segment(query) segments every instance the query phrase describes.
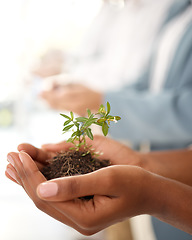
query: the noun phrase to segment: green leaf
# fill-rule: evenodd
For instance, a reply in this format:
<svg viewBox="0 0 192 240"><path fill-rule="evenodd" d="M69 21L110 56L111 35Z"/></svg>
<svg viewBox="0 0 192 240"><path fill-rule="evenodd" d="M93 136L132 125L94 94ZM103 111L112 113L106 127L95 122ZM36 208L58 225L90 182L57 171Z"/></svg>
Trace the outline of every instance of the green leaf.
<svg viewBox="0 0 192 240"><path fill-rule="evenodd" d="M72 120L68 120L64 122L64 126L68 125L71 121Z"/></svg>
<svg viewBox="0 0 192 240"><path fill-rule="evenodd" d="M74 150L76 148L74 147L70 147L69 150Z"/></svg>
<svg viewBox="0 0 192 240"><path fill-rule="evenodd" d="M83 157L89 154L91 152L89 151L86 152L81 155Z"/></svg>
<svg viewBox="0 0 192 240"><path fill-rule="evenodd" d="M108 130L109 128L106 122L105 121L102 125L102 131L105 137L108 133Z"/></svg>
<svg viewBox="0 0 192 240"><path fill-rule="evenodd" d="M70 113L72 121L74 119L74 115L72 111Z"/></svg>
<svg viewBox="0 0 192 240"><path fill-rule="evenodd" d="M73 143L74 141L74 139L73 138L69 138L66 142L70 142Z"/></svg>
<svg viewBox="0 0 192 240"><path fill-rule="evenodd" d="M66 126L63 130L63 131L67 131L73 127L75 125L73 124Z"/></svg>
<svg viewBox="0 0 192 240"><path fill-rule="evenodd" d="M121 120L121 117L117 116L113 117L116 119L114 120L118 120L116 121Z"/></svg>
<svg viewBox="0 0 192 240"><path fill-rule="evenodd" d="M88 118L91 114L91 110L89 109L88 109L87 110Z"/></svg>
<svg viewBox="0 0 192 240"><path fill-rule="evenodd" d="M74 124L78 129L80 125L80 124L76 122L74 122Z"/></svg>
<svg viewBox="0 0 192 240"><path fill-rule="evenodd" d="M74 133L70 136L73 137L77 136L77 131L73 132Z"/></svg>
<svg viewBox="0 0 192 240"><path fill-rule="evenodd" d="M104 112L105 110L105 108L103 104L101 104L99 108L99 112Z"/></svg>
<svg viewBox="0 0 192 240"><path fill-rule="evenodd" d="M111 121L116 122L121 119L119 116L114 116L110 115L111 107L109 102L107 102L106 107L102 104L100 105L99 110L95 113L91 113L91 109L87 109L87 117L80 117L82 116L75 118L74 116L75 114L71 111L68 117L66 114L59 114L65 118L66 118L64 122L63 135L67 132L73 127L71 131L71 135L67 141L73 143L74 145L73 149L79 151L80 146L84 146L85 149L89 151L90 147L90 146L87 145L86 140L86 136L93 140L93 136L91 128L91 124L95 124L101 127L104 135L105 136L108 134L109 128Z"/></svg>
<svg viewBox="0 0 192 240"><path fill-rule="evenodd" d="M93 140L93 136L92 132L90 128L88 128L87 130L86 128L86 133L88 137L92 140Z"/></svg>
<svg viewBox="0 0 192 240"><path fill-rule="evenodd" d="M99 120L98 118L97 123L102 123L106 121L106 119L102 118L100 119Z"/></svg>
<svg viewBox="0 0 192 240"><path fill-rule="evenodd" d="M102 126L102 123L95 122L94 124L99 125L97 126Z"/></svg>
<svg viewBox="0 0 192 240"><path fill-rule="evenodd" d="M93 118L89 119L85 122L84 127L88 127L89 126L97 121L97 118Z"/></svg>
<svg viewBox="0 0 192 240"><path fill-rule="evenodd" d="M111 108L109 102L107 102L107 116L110 112Z"/></svg>
<svg viewBox="0 0 192 240"><path fill-rule="evenodd" d="M72 119L68 116L64 114L59 114L62 116L70 120Z"/></svg>
<svg viewBox="0 0 192 240"><path fill-rule="evenodd" d="M80 137L83 133L81 131L77 131L77 137Z"/></svg>
<svg viewBox="0 0 192 240"><path fill-rule="evenodd" d="M86 122L88 119L89 118L83 117L77 117L76 120L78 122Z"/></svg>
<svg viewBox="0 0 192 240"><path fill-rule="evenodd" d="M114 120L114 116L108 115L107 118L107 120Z"/></svg>
<svg viewBox="0 0 192 240"><path fill-rule="evenodd" d="M95 115L93 114L92 113L89 117L89 119L93 119Z"/></svg>

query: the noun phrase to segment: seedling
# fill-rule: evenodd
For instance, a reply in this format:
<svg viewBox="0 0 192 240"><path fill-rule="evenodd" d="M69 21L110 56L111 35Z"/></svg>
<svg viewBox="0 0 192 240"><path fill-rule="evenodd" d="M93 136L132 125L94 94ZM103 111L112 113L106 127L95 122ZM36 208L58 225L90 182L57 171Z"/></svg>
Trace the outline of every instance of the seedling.
<svg viewBox="0 0 192 240"><path fill-rule="evenodd" d="M70 149L75 149L77 152L83 146L87 153L91 152L90 151L90 147L92 146L88 146L86 142L86 136L93 140L93 136L91 128L92 123L93 124L98 125L102 128L102 132L104 136L107 136L109 128L111 122L115 122L115 123L121 119L119 116L114 116L110 115L111 106L110 105L108 101L107 104L107 109L103 106L105 105L100 105L98 112L92 114L90 109L87 109L87 117L78 117L74 118L74 113L70 111L70 116L63 114L59 114L62 116L67 120L64 123L63 133L69 132L71 129L72 131L70 138L66 141L74 144L74 147Z"/></svg>
<svg viewBox="0 0 192 240"><path fill-rule="evenodd" d="M63 133L72 132L71 135L67 141L73 144L73 147L68 151L57 153L56 156L48 160L48 165L45 166L41 171L46 178L48 180L59 177L70 176L89 173L110 165L110 161L107 159L102 159L96 158L98 154L91 149L91 145L88 145L86 141L87 137L93 140L93 136L91 128L92 125L95 124L101 127L104 136L107 136L109 128L111 122L116 122L122 119L118 116L114 116L110 115L110 105L107 101L107 105L106 109L102 104L99 108L98 112L92 113L88 108L87 113L87 117L74 117L74 113L70 112L69 116L64 114L60 114L65 118Z"/></svg>

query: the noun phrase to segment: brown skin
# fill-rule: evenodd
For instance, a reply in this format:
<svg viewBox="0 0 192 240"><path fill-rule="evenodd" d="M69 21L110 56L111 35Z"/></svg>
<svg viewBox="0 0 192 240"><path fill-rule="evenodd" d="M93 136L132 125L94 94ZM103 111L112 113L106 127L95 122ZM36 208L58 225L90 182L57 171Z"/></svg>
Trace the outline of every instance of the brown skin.
<svg viewBox="0 0 192 240"><path fill-rule="evenodd" d="M42 149L38 149L28 144L22 144L18 146L19 153L8 153L9 160L13 164L8 164L7 168L11 169L14 174L11 178L7 171L5 175L15 182L14 178L23 187L29 196L34 202L37 207L54 218L74 228L78 231L85 235L91 235L115 223L123 220L127 218L141 214L150 214L183 230L192 234L192 187L179 182L182 181L191 185L191 175L188 170L192 168L192 151L187 150L149 154L143 154L137 153L125 146L111 139L96 135L92 144L96 151L102 151L105 153L101 158L109 158L114 166L108 167L89 174L78 176L56 179L49 181L46 180L39 170L44 163L44 161L56 152L60 150L67 150L71 144L63 143L58 144L44 145ZM45 192L50 183L55 183L57 190L54 195L47 197L41 192L43 188ZM79 196L94 195L94 199L87 201L77 199ZM166 164L173 167L171 171L167 171ZM181 163L182 161L182 171L180 171ZM144 168L151 170L147 172ZM150 171L159 172L155 174ZM178 181L172 180L171 178L177 179ZM116 153L121 152L119 156ZM163 164L159 163L163 160Z"/></svg>
<svg viewBox="0 0 192 240"><path fill-rule="evenodd" d="M150 171L159 175L173 179L181 182L188 185L192 186L191 168L192 156L192 149L182 149L184 150L165 151L159 152L157 151L144 154L140 154L142 155L143 163L142 167L149 171Z"/></svg>

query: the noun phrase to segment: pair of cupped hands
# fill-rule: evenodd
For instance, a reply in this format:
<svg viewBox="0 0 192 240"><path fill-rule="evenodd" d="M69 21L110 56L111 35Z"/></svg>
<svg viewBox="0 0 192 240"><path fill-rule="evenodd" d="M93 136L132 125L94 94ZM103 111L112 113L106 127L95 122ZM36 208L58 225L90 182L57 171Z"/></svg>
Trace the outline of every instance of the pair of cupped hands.
<svg viewBox="0 0 192 240"><path fill-rule="evenodd" d="M70 143L63 142L56 144L44 144L41 149L25 143L18 146L18 152L11 152L7 154L8 164L5 174L9 179L22 186L28 195L39 209L52 217L65 224L72 227L84 235L91 235L117 222L133 216L146 213L147 193L147 185L151 180L151 174L140 167L142 159L140 155L126 146L109 138L101 136L95 136L93 141L89 140L95 152L103 152L100 159L109 159L112 165L94 172L88 174L68 177L59 178L47 181L40 171L45 164L46 160L52 158L57 152L66 151L71 147ZM78 198L84 196L94 195L93 199L87 200L89 201Z"/></svg>

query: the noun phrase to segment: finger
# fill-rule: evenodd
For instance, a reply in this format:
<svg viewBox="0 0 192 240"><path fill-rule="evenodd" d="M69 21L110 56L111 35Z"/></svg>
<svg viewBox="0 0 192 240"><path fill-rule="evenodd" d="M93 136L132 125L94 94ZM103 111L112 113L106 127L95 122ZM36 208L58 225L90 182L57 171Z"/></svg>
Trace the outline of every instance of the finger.
<svg viewBox="0 0 192 240"><path fill-rule="evenodd" d="M51 144L46 144L42 145L42 149L47 151L54 152L58 152L65 151L69 150L69 148L74 146L73 144L69 143L68 143L65 141L55 144L53 144L49 143Z"/></svg>
<svg viewBox="0 0 192 240"><path fill-rule="evenodd" d="M37 166L31 157L25 152L21 152L18 154L21 164L18 168L16 164L17 171L20 173L22 182L25 183L25 182L27 183L32 182L32 178L33 179L34 185L40 182L42 182L46 181L45 177L43 175L39 170Z"/></svg>
<svg viewBox="0 0 192 240"><path fill-rule="evenodd" d="M20 177L18 172L16 168L16 161L19 161L15 159L17 158L16 157L18 154L19 153L12 152L8 153L7 158L7 160L11 163L6 167L10 167L13 173L14 174L10 176L7 172L6 170L5 174L11 181L12 179L10 178L13 178L14 183L15 181L14 182L15 178L17 182L18 181L21 186L23 187L23 184Z"/></svg>
<svg viewBox="0 0 192 240"><path fill-rule="evenodd" d="M101 169L92 173L87 174L79 176L67 177L60 178L48 181L43 183L38 186L37 191L38 196L42 199L49 201L66 201L81 197L95 195L95 194L99 195L103 195L114 196L115 192L111 189L113 178L113 171L109 168L114 168L112 167L108 167L106 171L106 169Z"/></svg>
<svg viewBox="0 0 192 240"><path fill-rule="evenodd" d="M26 191L27 190L29 189L31 190L31 186L28 181L32 176L32 174L34 178L33 179L34 186L46 180L39 170L37 166L30 156L27 153L23 152L18 153L12 152L8 154L8 158L11 159L12 159L12 164L14 167L21 181L22 185ZM25 165L22 160L22 159L26 159L25 161ZM27 192L30 197L30 191L28 192ZM20 156L22 157L19 157ZM28 168L30 169L27 169Z"/></svg>
<svg viewBox="0 0 192 240"><path fill-rule="evenodd" d="M34 161L39 170L42 170L45 166L45 164L40 163L36 161Z"/></svg>
<svg viewBox="0 0 192 240"><path fill-rule="evenodd" d="M30 158L28 158L27 154L23 153L20 153L20 157L22 161L25 171L25 173L27 177L27 181L23 180L24 185L25 189L30 197L33 201L37 207L39 209L57 220L71 227L84 234L84 233L88 233L91 231L86 231L86 232L73 221L68 217L65 214L61 209L61 207L59 204L55 205L55 204L50 202L46 202L42 200L37 196L36 191L37 186L40 182L45 180L41 178L41 172L39 177L38 176L37 174L38 170L35 165L31 161L30 163ZM38 179L38 177L39 178L39 182Z"/></svg>
<svg viewBox="0 0 192 240"><path fill-rule="evenodd" d="M30 189L30 195L33 200L38 208L58 220L74 228L80 232L87 235L92 234L106 227L114 221L113 218L111 221L110 217L116 215L119 211L121 205L121 200L118 198L111 198L103 196L96 196L94 200L86 203L82 200L78 201L79 199L73 201L61 202L48 202L40 200L34 190L36 189L38 182L38 177L36 165L34 163L26 153L21 152L20 157L22 161L28 181L24 181L25 190L28 186L28 192ZM102 175L104 181L106 180L103 173L97 176L101 179ZM109 186L113 185L113 182L109 182ZM106 218L110 221L105 222ZM31 177L34 173L34 178ZM99 185L103 182L98 182ZM104 191L106 194L107 190ZM88 178L89 183L91 183ZM107 185L107 189L109 189Z"/></svg>
<svg viewBox="0 0 192 240"><path fill-rule="evenodd" d="M54 152L58 152L65 151L69 150L70 147L74 147L75 146L71 143L67 143L66 141L62 141L62 142L55 144L50 143L48 144L44 144L42 145L42 149L47 151ZM97 151L102 152L102 149L105 149L105 147L108 143L104 137L97 135L95 135L94 138L94 140L90 140L87 136L86 140L88 144L88 145L92 145L92 149L93 151ZM102 147L104 143L105 144L104 147L101 148L101 145Z"/></svg>
<svg viewBox="0 0 192 240"><path fill-rule="evenodd" d="M19 151L24 151L30 155L32 159L37 161L40 162L44 163L45 161L46 160L52 157L51 153L47 153L47 152L42 150L42 149L37 148L29 144L25 143L18 145L18 151L21 152Z"/></svg>
<svg viewBox="0 0 192 240"><path fill-rule="evenodd" d="M106 137L99 135L94 135L94 137L93 141L89 139L86 139L87 143L91 145L92 145L93 151L97 152L101 155L97 158L104 159L109 159L112 165L137 165L137 164L139 161L139 155L131 149L125 145L121 143L109 138L110 137Z"/></svg>
<svg viewBox="0 0 192 240"><path fill-rule="evenodd" d="M124 206L122 208L123 202L121 198L113 198L106 196L95 195L94 198L88 201L84 200L77 199L72 201L62 202L58 202L56 206L59 207L60 211L64 212L67 217L68 217L81 228L87 231L89 230L93 233L95 233L115 223L116 222L121 221L126 217L121 214L121 212L125 213L123 212L125 211L121 211Z"/></svg>
<svg viewBox="0 0 192 240"><path fill-rule="evenodd" d="M15 153L11 153L14 159L14 161L18 174L19 175L23 186L28 195L33 201L38 209L39 209L54 218L61 222L65 223L67 225L72 227L81 232L83 230L60 211L58 211L52 203L46 202L38 198L37 194L36 193L36 189L39 184L45 180L44 176L40 173L36 165L27 153L23 152L20 152L19 155Z"/></svg>
<svg viewBox="0 0 192 240"><path fill-rule="evenodd" d="M124 171L125 166L113 166L103 169L99 170L93 173L81 176L76 176L81 178L78 182L82 188L72 188L72 196L78 196L95 195L92 199L88 201L76 199L70 201L58 202L57 201L58 205L55 205L68 217L82 228L91 230L96 232L116 222L121 221L125 219L126 215L125 209L127 208L127 199L123 192L125 191L125 185L118 179L123 175L122 179L126 179L127 175L127 171ZM98 173L96 181L93 181L87 176L92 177ZM85 194L76 194L76 189L80 189L80 192ZM71 194L66 191L66 196ZM76 177L69 177L68 179L71 179ZM73 182L68 185L73 186ZM81 180L84 178L85 182ZM119 175L117 174L119 171ZM95 186L95 182L97 183Z"/></svg>
<svg viewBox="0 0 192 240"><path fill-rule="evenodd" d="M21 181L14 167L10 164L8 164L5 172L6 177L13 181L14 182L20 185L22 184L20 183Z"/></svg>

